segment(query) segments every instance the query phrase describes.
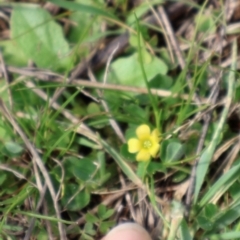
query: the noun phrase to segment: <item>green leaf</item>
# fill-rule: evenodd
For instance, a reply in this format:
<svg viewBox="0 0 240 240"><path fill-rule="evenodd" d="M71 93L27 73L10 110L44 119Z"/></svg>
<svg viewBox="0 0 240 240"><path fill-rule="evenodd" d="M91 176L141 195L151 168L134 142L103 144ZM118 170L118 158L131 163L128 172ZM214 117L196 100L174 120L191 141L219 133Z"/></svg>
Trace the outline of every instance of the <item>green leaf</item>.
<svg viewBox="0 0 240 240"><path fill-rule="evenodd" d="M87 158L78 159L76 158L69 158L70 163L68 164L71 164L70 168L72 171L75 177L76 177L83 181L91 180L93 176L93 174L96 170L97 166L95 165L94 164L91 159Z"/></svg>
<svg viewBox="0 0 240 240"><path fill-rule="evenodd" d="M88 222L84 225L84 229L85 233L90 235L93 236L97 233L96 232L94 229L93 223Z"/></svg>
<svg viewBox="0 0 240 240"><path fill-rule="evenodd" d="M166 75L158 74L151 80L150 84L151 88L161 89L165 89L168 90L172 87L173 81L174 80L170 77Z"/></svg>
<svg viewBox="0 0 240 240"><path fill-rule="evenodd" d="M140 87L145 87L145 83L139 61L138 56L139 58L138 53L135 53L127 57L123 57L118 59L114 62L111 65L111 70L108 77L108 82L110 83L126 85ZM165 75L167 72L167 67L165 63L159 58L155 56L153 56L149 63L144 64L146 74L149 81L154 78L157 74L161 74Z"/></svg>
<svg viewBox="0 0 240 240"><path fill-rule="evenodd" d="M11 17L11 33L12 37L20 49L25 53L28 58L33 60L37 65L37 66L42 68L61 69L66 69L70 68L71 60L69 57L70 50L67 42L64 38L62 28L58 24L54 22L50 14L45 10L35 5L31 5L27 6L18 6L14 7Z"/></svg>
<svg viewBox="0 0 240 240"><path fill-rule="evenodd" d="M170 57L169 50L166 48L160 48L159 50L160 54L159 52L161 58L167 65L170 70L175 69L176 69L177 65L178 67L178 63L176 60L173 64L172 60L171 55Z"/></svg>
<svg viewBox="0 0 240 240"><path fill-rule="evenodd" d="M164 0L153 0L155 1L147 2L140 2L140 4L135 7L129 14L126 21L129 24L133 24L136 20L136 16L138 19L140 18L147 12L149 11L149 7L150 5L152 6L164 3Z"/></svg>
<svg viewBox="0 0 240 240"><path fill-rule="evenodd" d="M22 152L23 150L23 148L18 144L14 142L8 141L10 142L6 142L4 145L7 151L10 153L14 154L18 154Z"/></svg>
<svg viewBox="0 0 240 240"><path fill-rule="evenodd" d="M1 187L2 185L7 178L7 174L5 173L1 173L0 178L0 183Z"/></svg>
<svg viewBox="0 0 240 240"><path fill-rule="evenodd" d="M78 142L80 145L88 147L92 149L99 149L99 146L92 141L84 137L80 137L78 140Z"/></svg>
<svg viewBox="0 0 240 240"><path fill-rule="evenodd" d="M80 238L80 240L94 240L94 238L84 233L83 233Z"/></svg>
<svg viewBox="0 0 240 240"><path fill-rule="evenodd" d="M197 216L197 221L199 226L206 231L208 231L212 229L213 225L211 221L209 221L209 219L205 217L201 216L199 216L198 218Z"/></svg>
<svg viewBox="0 0 240 240"><path fill-rule="evenodd" d="M0 126L0 139L3 140L7 134L7 133L6 129Z"/></svg>
<svg viewBox="0 0 240 240"><path fill-rule="evenodd" d="M122 145L120 149L120 152L123 157L127 160L134 162L136 161L136 154L130 153L128 150L128 143L127 145L126 143Z"/></svg>
<svg viewBox="0 0 240 240"><path fill-rule="evenodd" d="M227 209L224 213L220 212L220 216L216 219L215 218L214 224L214 228L221 229L227 226L229 226L235 221L238 219L239 219L240 213L240 205L238 205L233 208L229 209Z"/></svg>
<svg viewBox="0 0 240 240"><path fill-rule="evenodd" d="M125 135L126 139L129 140L131 138L136 138L136 132L137 124L135 127L135 125L130 127L126 130Z"/></svg>
<svg viewBox="0 0 240 240"><path fill-rule="evenodd" d="M148 117L149 113L148 113L147 109L144 109L136 104L131 104L131 103L124 106L124 110L125 114L132 118L137 120L139 121L146 122L148 121Z"/></svg>
<svg viewBox="0 0 240 240"><path fill-rule="evenodd" d="M4 59L6 62L6 64L15 66L19 67L23 67L27 65L28 59L26 55L23 51L23 50L19 48L19 47L14 39L10 40L12 41L4 41L0 42L0 46L3 52ZM5 82L6 81L2 82L5 83Z"/></svg>
<svg viewBox="0 0 240 240"><path fill-rule="evenodd" d="M105 220L109 218L114 214L115 210L113 209L109 209L109 211L108 209L102 217L102 220Z"/></svg>
<svg viewBox="0 0 240 240"><path fill-rule="evenodd" d="M178 172L176 172L173 177L172 180L174 183L178 183L181 182L188 177L188 174L184 172L180 171Z"/></svg>
<svg viewBox="0 0 240 240"><path fill-rule="evenodd" d="M110 18L117 20L116 16L112 15L109 10L107 11L103 11L105 10L89 5L72 2L60 0L48 0L51 2L61 7L74 11L76 11L76 10L84 13L88 13L102 16Z"/></svg>
<svg viewBox="0 0 240 240"><path fill-rule="evenodd" d="M237 181L233 183L231 187L230 187L228 191L229 191L231 197L234 201L238 201L238 199L240 199L239 183L238 181Z"/></svg>
<svg viewBox="0 0 240 240"><path fill-rule="evenodd" d="M7 81L2 79L1 77L0 79L0 93L1 99L3 102L8 103L9 101L9 97L7 89L9 88ZM1 119L1 127L5 128L5 124Z"/></svg>
<svg viewBox="0 0 240 240"><path fill-rule="evenodd" d="M88 104L87 109L87 113L90 114L94 114L102 112L101 111L100 107L98 106L100 105L94 102L90 102L92 103Z"/></svg>
<svg viewBox="0 0 240 240"><path fill-rule="evenodd" d="M102 218L105 214L107 210L106 206L102 204L101 203L98 207L98 215L101 220Z"/></svg>
<svg viewBox="0 0 240 240"><path fill-rule="evenodd" d="M210 203L206 205L204 209L204 212L205 216L209 219L213 218L219 211L219 207L218 209L217 205Z"/></svg>
<svg viewBox="0 0 240 240"><path fill-rule="evenodd" d="M142 161L144 162L140 162L138 163L137 174L141 179L145 179L144 178L146 174L148 165L149 165L150 161Z"/></svg>
<svg viewBox="0 0 240 240"><path fill-rule="evenodd" d="M228 240L239 239L240 237L240 231L233 231L231 232L227 232L219 234L215 234L207 236L208 239L213 240Z"/></svg>
<svg viewBox="0 0 240 240"><path fill-rule="evenodd" d="M96 216L91 213L87 213L85 217L87 222L92 223L97 223L99 220Z"/></svg>
<svg viewBox="0 0 240 240"><path fill-rule="evenodd" d="M78 188L80 187L78 185L74 184L67 184L66 186L65 193L62 199L61 199L63 204L66 208L67 209L71 211L78 211L80 210L89 204L90 199L90 195L87 190L82 190L81 192Z"/></svg>
<svg viewBox="0 0 240 240"><path fill-rule="evenodd" d="M42 230L38 233L37 238L37 240L48 240L49 238L47 231L43 229L40 229Z"/></svg>
<svg viewBox="0 0 240 240"><path fill-rule="evenodd" d="M216 26L214 21L211 15L209 14L211 13L207 13L205 14L201 14L197 15L196 19L195 20L196 24L197 23L198 30L202 32L214 33L216 30Z"/></svg>
<svg viewBox="0 0 240 240"><path fill-rule="evenodd" d="M165 166L164 165L164 164L157 162L150 162L147 169L148 174L152 175L153 174L157 172L167 173L167 170Z"/></svg>
<svg viewBox="0 0 240 240"><path fill-rule="evenodd" d="M182 144L178 142L170 142L167 147L166 153L166 157L165 161L167 162L171 162L179 160L183 155L184 153L184 148Z"/></svg>
<svg viewBox="0 0 240 240"><path fill-rule="evenodd" d="M104 234L107 233L107 232L109 229L110 228L116 224L114 221L104 221L106 222L102 222L99 227L100 232Z"/></svg>
<svg viewBox="0 0 240 240"><path fill-rule="evenodd" d="M193 239L190 232L188 225L185 220L186 219L183 219L180 226L180 232L181 238L179 239L186 240L191 240Z"/></svg>
<svg viewBox="0 0 240 240"><path fill-rule="evenodd" d="M78 45L84 41L90 42L98 39L102 37L100 36L107 33L105 31L101 33L101 25L98 20L97 16L93 15L93 14L81 11L73 11L69 17L70 20L75 22L77 24L75 25L70 27L68 34L68 38L71 43L75 43ZM84 55L85 54L89 54L89 48L79 48L79 46L77 46L77 56L75 57L80 57ZM96 2L94 1L88 1L87 4L88 4L93 7ZM77 0L78 4L85 3L86 4L86 0Z"/></svg>
<svg viewBox="0 0 240 240"><path fill-rule="evenodd" d="M106 166L106 157L103 151L98 151L97 156L97 163L99 167L98 174L99 184L101 185L107 181L111 176L111 173L107 171Z"/></svg>
<svg viewBox="0 0 240 240"><path fill-rule="evenodd" d="M211 198L212 198L217 195L219 195L219 192L223 193L223 192L228 190L229 186L227 185L232 185L232 182L237 180L239 177L240 164L234 166L227 172L220 177L211 187L204 196L199 203L199 206L203 206L209 202L210 202Z"/></svg>

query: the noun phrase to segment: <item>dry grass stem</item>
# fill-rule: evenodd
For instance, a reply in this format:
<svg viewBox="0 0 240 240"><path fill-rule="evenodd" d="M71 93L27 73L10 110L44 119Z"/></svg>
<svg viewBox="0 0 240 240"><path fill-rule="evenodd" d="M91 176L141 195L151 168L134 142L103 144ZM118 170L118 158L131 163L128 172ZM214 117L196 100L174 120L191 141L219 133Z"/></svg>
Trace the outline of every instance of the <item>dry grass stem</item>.
<svg viewBox="0 0 240 240"><path fill-rule="evenodd" d="M106 83L104 84L100 82L89 82L88 80L78 79L73 79L70 83L66 84L66 79L62 76L59 75L52 72L39 70L37 69L21 69L13 67L7 67L8 71L26 76L36 77L39 80L46 81L50 81L58 83L62 83L64 85L77 87L76 86L82 87L95 88L106 90L127 91L136 93L141 94L148 94L147 88L139 87L126 86L124 85L110 84ZM167 90L155 89L151 89L152 94L157 96L166 98L167 97L179 98L184 100L188 100L190 95L186 94L177 94ZM201 101L204 104L206 101L206 99L202 98Z"/></svg>
<svg viewBox="0 0 240 240"><path fill-rule="evenodd" d="M184 59L180 48L174 33L173 29L166 13L163 7L161 5L159 8L158 6L158 10L160 17L161 15L160 19L162 20L163 24L164 27L167 35L170 41L171 45L171 46L173 49L173 51L176 55L178 59L178 61L182 69L184 69L186 64Z"/></svg>
<svg viewBox="0 0 240 240"><path fill-rule="evenodd" d="M49 190L53 201L55 210L57 217L57 218L61 219L61 216L59 207L57 202L58 200L56 197L55 191L50 178L49 174L35 148L28 139L24 132L22 130L19 126L16 121L11 114L2 101L0 103L0 108L2 113L11 124L15 130L20 136L25 144L27 148L30 152L31 153L33 162L37 162L36 163L44 177ZM60 237L61 240L66 240L66 234L65 229L62 223L58 221L58 225ZM38 189L39 191L41 196L44 194L42 185L38 183L42 181L40 180L37 181Z"/></svg>
<svg viewBox="0 0 240 240"><path fill-rule="evenodd" d="M37 185L33 183L33 182L29 180L23 175L17 171L13 169L9 166L5 164L0 164L0 169L5 171L10 172L16 176L17 178L26 180L26 181L34 187L37 188Z"/></svg>
<svg viewBox="0 0 240 240"><path fill-rule="evenodd" d="M136 214L134 209L133 204L131 200L130 193L127 191L126 190L125 198L131 213L131 217L132 217L135 222L136 220ZM118 168L119 178L123 189L127 188L126 187L126 185L125 180L120 170Z"/></svg>
<svg viewBox="0 0 240 240"><path fill-rule="evenodd" d="M25 233L24 239L22 240L29 240L31 238L33 230L34 230L34 228L36 220L35 218L31 218L29 222L29 225L27 231ZM47 184L45 183L43 187L43 190L39 200L36 207L36 210L32 209L34 211L39 212L40 208L42 207L45 196L45 195L47 188Z"/></svg>
<svg viewBox="0 0 240 240"><path fill-rule="evenodd" d="M68 120L70 120L73 124L78 126L76 130L78 133L92 140L98 144L100 145L97 137L88 127L77 118L74 116L68 111L64 109L62 109L60 105L55 102L53 102L52 105L53 108L57 110L60 110L61 108L61 114L65 116ZM48 97L45 92L40 89L37 89L34 83L27 81L26 84L27 87L32 89L32 91L36 93L39 96L46 101L48 101L52 99Z"/></svg>
<svg viewBox="0 0 240 240"><path fill-rule="evenodd" d="M4 61L1 51L0 52L0 61L3 75L5 79L7 88L9 101L10 108L12 111L13 105L12 94L10 88L10 81L9 77Z"/></svg>
<svg viewBox="0 0 240 240"><path fill-rule="evenodd" d="M149 2L148 0L147 1L151 10L153 14L156 19L156 20L160 27L163 31L163 34L165 38L167 45L168 50L170 54L170 57L173 64L175 62L173 53L169 39L167 29L165 29L163 19L159 16L161 16L161 12L160 14L158 14Z"/></svg>
<svg viewBox="0 0 240 240"><path fill-rule="evenodd" d="M125 142L125 138L119 126L116 121L115 119L114 121L112 114L111 116L110 110L106 102L103 98L104 93L98 89L96 90L98 95L101 100L100 100L103 107L107 114L108 112L110 117L109 120L110 124L119 138L123 143ZM116 47L110 55L108 60L107 63L104 75L103 82L104 86L107 82L107 74L109 70L110 64L111 61L114 55L114 54L117 50L119 46L118 44ZM89 67L88 73L89 77L92 82L96 83L97 81L91 69Z"/></svg>

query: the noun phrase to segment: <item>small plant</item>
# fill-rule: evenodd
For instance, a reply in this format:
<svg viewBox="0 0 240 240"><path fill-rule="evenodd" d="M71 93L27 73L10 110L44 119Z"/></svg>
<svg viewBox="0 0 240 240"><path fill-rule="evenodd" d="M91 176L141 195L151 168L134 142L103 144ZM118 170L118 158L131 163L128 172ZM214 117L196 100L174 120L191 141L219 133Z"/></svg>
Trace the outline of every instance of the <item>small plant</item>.
<svg viewBox="0 0 240 240"><path fill-rule="evenodd" d="M102 234L106 234L106 233L109 229L115 225L115 221L109 220L114 213L115 212L114 209L106 209L108 208L104 205L100 204L98 207L97 214L95 215L91 213L87 213L86 216L86 223L84 226L83 232L81 238L81 240L91 240L95 239L96 232L100 232Z"/></svg>

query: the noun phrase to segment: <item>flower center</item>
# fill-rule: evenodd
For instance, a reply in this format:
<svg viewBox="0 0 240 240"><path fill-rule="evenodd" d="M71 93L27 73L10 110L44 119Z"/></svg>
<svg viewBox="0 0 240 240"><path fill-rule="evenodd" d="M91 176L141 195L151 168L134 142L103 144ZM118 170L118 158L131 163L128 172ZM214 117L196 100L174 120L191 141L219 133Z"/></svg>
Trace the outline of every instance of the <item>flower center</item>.
<svg viewBox="0 0 240 240"><path fill-rule="evenodd" d="M144 141L143 142L143 148L149 149L152 145L152 142L150 140L146 140Z"/></svg>

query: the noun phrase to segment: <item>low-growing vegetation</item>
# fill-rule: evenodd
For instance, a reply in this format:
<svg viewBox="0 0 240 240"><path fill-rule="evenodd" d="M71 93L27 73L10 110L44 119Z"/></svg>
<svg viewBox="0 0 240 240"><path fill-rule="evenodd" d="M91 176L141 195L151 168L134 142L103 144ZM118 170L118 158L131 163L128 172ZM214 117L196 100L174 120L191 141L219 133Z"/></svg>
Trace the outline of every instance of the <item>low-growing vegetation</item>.
<svg viewBox="0 0 240 240"><path fill-rule="evenodd" d="M239 101L240 97L239 62L240 2L231 0L220 1L114 0L50 0L46 2L36 1L14 1L7 3L0 1L0 142L0 239L55 239L84 240L101 239L112 227L121 222L132 221L139 223L147 229L154 240L229 239L240 239L240 174L240 160L239 156L240 140L240 118Z"/></svg>

